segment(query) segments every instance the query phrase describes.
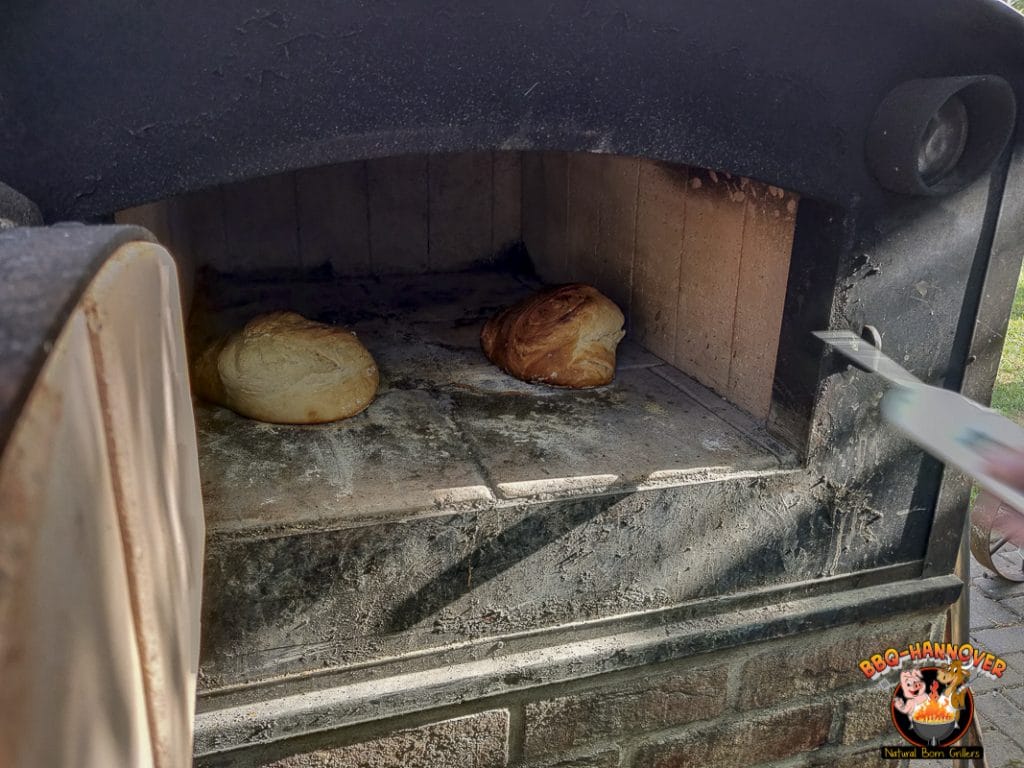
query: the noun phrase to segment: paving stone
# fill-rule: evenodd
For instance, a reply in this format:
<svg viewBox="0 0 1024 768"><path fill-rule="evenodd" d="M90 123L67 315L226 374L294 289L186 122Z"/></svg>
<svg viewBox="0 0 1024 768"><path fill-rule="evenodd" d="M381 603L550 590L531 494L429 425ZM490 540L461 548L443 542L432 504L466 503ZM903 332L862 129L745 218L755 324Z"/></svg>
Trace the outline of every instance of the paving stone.
<svg viewBox="0 0 1024 768"><path fill-rule="evenodd" d="M1024 653L1010 654L1003 657L1007 664L1007 668L999 679L994 680L975 671L972 671L969 687L976 695L991 691L1016 687L1024 684ZM987 650L984 644L979 641L977 645ZM972 644L976 640L972 638ZM1017 631L1022 631L1020 627Z"/></svg>
<svg viewBox="0 0 1024 768"><path fill-rule="evenodd" d="M1021 709L1022 726L1022 730L1024 730L1024 685L1013 687L1009 687L1005 688L1000 691L1003 695L1014 703Z"/></svg>
<svg viewBox="0 0 1024 768"><path fill-rule="evenodd" d="M976 707L984 733L989 733L993 729L1014 742L1024 741L1024 731L1022 731L1022 713L1015 703L997 691L990 691L976 697L975 702Z"/></svg>
<svg viewBox="0 0 1024 768"><path fill-rule="evenodd" d="M986 760L990 768L1024 768L1024 749L996 730L984 733L982 741Z"/></svg>
<svg viewBox="0 0 1024 768"><path fill-rule="evenodd" d="M987 572L981 576L972 580L973 585L982 591L986 596L998 600L1004 598L1024 595L1024 583L1010 582Z"/></svg>
<svg viewBox="0 0 1024 768"><path fill-rule="evenodd" d="M1008 666L1001 680L993 680L977 674L973 675L970 685L975 694L975 703L988 768L1024 768L1024 653L1014 652L1024 649L1024 589L1024 585L1005 581L993 576L972 559L971 626L971 642L991 652L1003 654ZM928 768L924 761L916 761L913 768Z"/></svg>
<svg viewBox="0 0 1024 768"><path fill-rule="evenodd" d="M974 590L971 596L970 605L971 631L1012 625L1021 623L1021 616L1013 610L1007 606L1007 600L997 601L986 596L978 590ZM1019 610L1024 611L1024 597L1012 599L1021 601Z"/></svg>
<svg viewBox="0 0 1024 768"><path fill-rule="evenodd" d="M1003 607L1017 614L1021 617L1024 617L1024 595L1021 596L1005 598L1001 600L999 604ZM1016 621L1021 622L1020 617Z"/></svg>
<svg viewBox="0 0 1024 768"><path fill-rule="evenodd" d="M1019 626L1011 626L980 630L971 634L976 639L978 644L987 651L1002 656L1006 656L1016 653L1024 652L1024 630Z"/></svg>

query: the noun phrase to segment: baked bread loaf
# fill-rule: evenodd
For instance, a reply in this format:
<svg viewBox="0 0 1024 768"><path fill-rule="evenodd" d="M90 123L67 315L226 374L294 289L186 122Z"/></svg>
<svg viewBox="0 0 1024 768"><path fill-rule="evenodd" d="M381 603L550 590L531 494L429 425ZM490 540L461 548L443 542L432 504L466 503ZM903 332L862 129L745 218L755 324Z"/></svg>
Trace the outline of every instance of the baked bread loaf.
<svg viewBox="0 0 1024 768"><path fill-rule="evenodd" d="M352 333L340 328L312 321L292 312L276 312L258 316L248 322L242 330L211 343L192 363L193 389L202 398L227 407L246 417L273 423L303 424L329 422L350 417L365 409L375 396L379 381L378 369L372 356Z"/></svg>
<svg viewBox="0 0 1024 768"><path fill-rule="evenodd" d="M576 283L543 290L506 309L488 320L481 333L482 347L488 359L506 372L524 381L574 388L585 388L606 385L614 379L616 348L623 335L624 316L616 304L591 286Z"/></svg>

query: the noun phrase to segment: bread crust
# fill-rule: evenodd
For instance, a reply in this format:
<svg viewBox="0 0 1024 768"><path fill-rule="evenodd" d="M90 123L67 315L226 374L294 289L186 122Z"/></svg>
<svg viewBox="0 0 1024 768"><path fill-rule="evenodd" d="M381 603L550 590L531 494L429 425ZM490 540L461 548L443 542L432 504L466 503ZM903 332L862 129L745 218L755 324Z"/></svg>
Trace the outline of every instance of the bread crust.
<svg viewBox="0 0 1024 768"><path fill-rule="evenodd" d="M623 335L624 316L618 306L593 287L582 283L574 283L543 290L498 313L486 322L481 333L482 348L489 360L506 372L524 381L573 388L586 388L606 385L614 379L616 348Z"/></svg>
<svg viewBox="0 0 1024 768"><path fill-rule="evenodd" d="M309 320L294 312L274 312L255 317L240 331L215 341L197 356L192 367L194 392L202 398L229 408L246 417L273 423L306 424L330 422L356 415L373 402L379 383L379 372L374 359L354 334L343 329Z"/></svg>

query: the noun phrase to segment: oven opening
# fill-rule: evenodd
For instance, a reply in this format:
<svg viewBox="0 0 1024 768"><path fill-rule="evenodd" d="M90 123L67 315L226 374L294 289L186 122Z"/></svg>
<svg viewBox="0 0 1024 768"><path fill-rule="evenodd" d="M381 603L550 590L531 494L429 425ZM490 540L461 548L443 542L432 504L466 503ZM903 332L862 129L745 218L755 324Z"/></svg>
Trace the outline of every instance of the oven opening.
<svg viewBox="0 0 1024 768"><path fill-rule="evenodd" d="M187 335L193 348L265 311L286 310L352 330L372 354L381 373L377 397L365 411L347 420L321 425L295 426L261 423L204 402L195 403L204 494L209 531L347 526L370 520L601 495L626 490L711 482L792 468L798 460L766 431L798 200L796 195L749 179L643 159L606 154L493 152L385 158L321 167L212 188L119 213L118 221L145 224L175 253L192 303ZM616 303L627 318L612 385L577 391L525 383L499 370L481 352L480 329L488 317L545 286L568 282L590 283Z"/></svg>

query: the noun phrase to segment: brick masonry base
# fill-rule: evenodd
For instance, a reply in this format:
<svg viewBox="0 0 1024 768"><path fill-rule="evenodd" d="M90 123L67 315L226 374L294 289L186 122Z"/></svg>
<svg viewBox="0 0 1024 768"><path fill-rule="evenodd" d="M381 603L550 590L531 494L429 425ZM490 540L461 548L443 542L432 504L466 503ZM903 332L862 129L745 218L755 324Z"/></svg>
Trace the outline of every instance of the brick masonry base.
<svg viewBox="0 0 1024 768"><path fill-rule="evenodd" d="M782 768L825 766L894 766L879 758L879 745L901 743L889 720L888 702L897 680L892 674L883 688L866 681L856 663L872 653L926 639L938 639L943 619L938 615L916 614L884 622L858 624L659 665L540 688L387 723L317 735L315 744L298 739L258 751L219 756L205 765L266 765L275 768L604 768L681 768L685 766L778 766Z"/></svg>

